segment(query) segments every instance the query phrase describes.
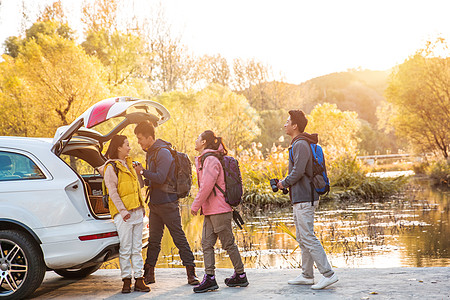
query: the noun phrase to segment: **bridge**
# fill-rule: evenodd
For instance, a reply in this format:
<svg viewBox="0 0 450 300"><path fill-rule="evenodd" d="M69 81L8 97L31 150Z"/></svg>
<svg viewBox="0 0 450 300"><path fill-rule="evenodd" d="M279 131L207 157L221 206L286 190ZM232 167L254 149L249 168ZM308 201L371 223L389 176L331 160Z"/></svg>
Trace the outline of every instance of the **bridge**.
<svg viewBox="0 0 450 300"><path fill-rule="evenodd" d="M405 153L400 153L402 154L391 154L373 155L357 156L357 158L361 160L370 165L376 164L379 161L388 161L392 163L398 161L410 161L408 162L415 161L420 162L422 161L424 156L426 156L425 154L421 155Z"/></svg>

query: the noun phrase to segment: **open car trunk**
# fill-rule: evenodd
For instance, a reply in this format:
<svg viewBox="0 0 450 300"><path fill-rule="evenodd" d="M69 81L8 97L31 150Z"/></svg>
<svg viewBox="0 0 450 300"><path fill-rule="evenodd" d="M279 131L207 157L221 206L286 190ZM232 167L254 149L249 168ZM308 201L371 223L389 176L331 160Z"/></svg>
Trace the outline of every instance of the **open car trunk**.
<svg viewBox="0 0 450 300"><path fill-rule="evenodd" d="M104 144L128 126L132 124L137 124L144 121L150 122L156 127L170 119L170 115L166 108L157 102L127 97L118 97L103 100L92 106L73 122L69 125L58 128L53 140L53 144L52 151L66 161L79 176L83 182L88 206L95 217L109 217L109 210L103 207L102 198L102 183L103 177L96 169L105 163L106 159L102 153Z"/></svg>
<svg viewBox="0 0 450 300"><path fill-rule="evenodd" d="M98 141L84 137L73 137L69 143L66 146L60 156L77 174L83 183L84 193L90 210L95 217L109 217L109 210L103 207L102 196L102 186L103 176L98 172L96 168L104 164L106 160L99 149L101 149Z"/></svg>

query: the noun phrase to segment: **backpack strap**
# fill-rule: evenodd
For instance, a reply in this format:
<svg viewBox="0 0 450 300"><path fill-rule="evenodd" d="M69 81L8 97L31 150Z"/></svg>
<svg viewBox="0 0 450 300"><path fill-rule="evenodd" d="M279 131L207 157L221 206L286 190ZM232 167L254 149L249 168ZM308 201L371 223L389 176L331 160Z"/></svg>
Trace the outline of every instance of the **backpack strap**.
<svg viewBox="0 0 450 300"><path fill-rule="evenodd" d="M113 168L116 175L117 176L119 171L117 165L115 161L111 161L109 162L105 165L105 169L106 171L106 166L109 165L111 165Z"/></svg>
<svg viewBox="0 0 450 300"><path fill-rule="evenodd" d="M221 163L223 169L223 167L220 155L219 155L215 153L207 152L209 153L206 153L202 156L201 157L200 162L200 166L199 170L202 170L203 168L204 161L205 161L207 157L212 156L213 156L219 159L220 164ZM215 187L217 187L221 193L225 196L225 191L220 188L217 184L218 183L215 183ZM217 195L214 187L213 190L214 196L216 196Z"/></svg>
<svg viewBox="0 0 450 300"><path fill-rule="evenodd" d="M107 208L107 202L105 201L109 200L106 198L109 198L109 195L105 182L104 178L102 181L102 191L103 199L102 199L104 203L103 203L105 208ZM106 171L106 166L108 165L112 165L115 173L117 177L119 171L117 167L116 162L112 161L111 161L106 164L105 169Z"/></svg>
<svg viewBox="0 0 450 300"><path fill-rule="evenodd" d="M309 178L310 182L311 194L311 206L314 206L314 194L315 188L311 177L309 177L305 172L305 175ZM313 171L313 177L314 175L314 164L316 160L312 149L312 143L310 143L308 142L311 154L311 159Z"/></svg>
<svg viewBox="0 0 450 300"><path fill-rule="evenodd" d="M205 161L207 157L212 156L213 156L219 159L219 162L221 162L221 158L219 154L214 153L210 152L207 153L205 153L202 157L201 155L200 164L200 170L204 169L203 168L204 161Z"/></svg>
<svg viewBox="0 0 450 300"><path fill-rule="evenodd" d="M175 150L168 146L163 146L159 147L154 150L154 154L152 155L151 160L156 162L159 151L164 148L168 150L172 156L172 158L175 160L171 163L175 163L176 165L176 155L174 152ZM168 175L168 178L166 178L167 186L170 186L175 187L176 183L176 179L174 183ZM146 163L146 168L148 171L149 166L148 163L148 159L150 156L148 152L147 153L146 158L147 156ZM147 190L146 202L149 202L147 201L150 195L150 187L148 187Z"/></svg>

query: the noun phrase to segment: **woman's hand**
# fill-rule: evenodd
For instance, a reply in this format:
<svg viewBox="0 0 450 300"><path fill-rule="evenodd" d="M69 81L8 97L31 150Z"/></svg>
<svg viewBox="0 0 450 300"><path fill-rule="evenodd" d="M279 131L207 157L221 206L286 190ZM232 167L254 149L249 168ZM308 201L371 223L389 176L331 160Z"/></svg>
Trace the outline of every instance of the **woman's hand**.
<svg viewBox="0 0 450 300"><path fill-rule="evenodd" d="M131 216L130 213L128 213L123 217L123 221L125 222L129 219L130 219Z"/></svg>
<svg viewBox="0 0 450 300"><path fill-rule="evenodd" d="M191 209L191 214L194 216L196 216L198 211L195 211Z"/></svg>

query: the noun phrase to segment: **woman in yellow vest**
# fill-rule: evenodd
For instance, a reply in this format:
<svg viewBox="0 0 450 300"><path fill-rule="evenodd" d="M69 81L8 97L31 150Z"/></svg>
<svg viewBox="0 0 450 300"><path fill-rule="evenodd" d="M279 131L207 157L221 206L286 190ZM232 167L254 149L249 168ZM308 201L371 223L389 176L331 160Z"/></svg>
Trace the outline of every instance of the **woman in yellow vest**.
<svg viewBox="0 0 450 300"><path fill-rule="evenodd" d="M123 284L122 293L131 293L131 279L134 271L135 284L134 291L149 292L150 288L144 283L143 278L142 238L143 224L143 217L145 216L144 203L140 190L141 184L134 169L132 160L129 156L130 148L127 137L122 135L113 136L106 154L108 160L103 168L105 184L107 188L109 196L109 210L117 229L120 242L119 259Z"/></svg>

